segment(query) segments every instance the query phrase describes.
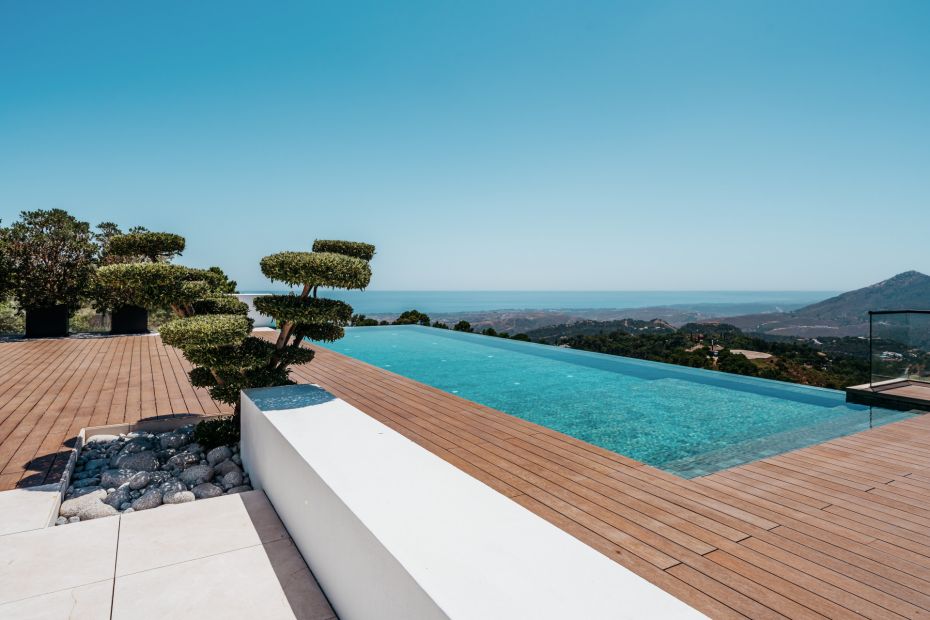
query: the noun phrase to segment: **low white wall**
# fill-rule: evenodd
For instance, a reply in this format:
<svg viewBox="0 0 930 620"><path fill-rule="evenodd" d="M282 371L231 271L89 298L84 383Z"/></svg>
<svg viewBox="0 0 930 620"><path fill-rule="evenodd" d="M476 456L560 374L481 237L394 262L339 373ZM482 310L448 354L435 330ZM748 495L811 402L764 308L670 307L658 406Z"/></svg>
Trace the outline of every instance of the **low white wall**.
<svg viewBox="0 0 930 620"><path fill-rule="evenodd" d="M234 294L241 301L245 302L249 307L249 318L253 319L254 323L254 327L272 327L274 323L272 318L266 315L260 313L255 309L254 302L254 298L265 295L261 294Z"/></svg>
<svg viewBox="0 0 930 620"><path fill-rule="evenodd" d="M702 618L697 611L345 402L312 385L248 390L242 397L242 455L254 486L265 491L341 619L494 618Z"/></svg>

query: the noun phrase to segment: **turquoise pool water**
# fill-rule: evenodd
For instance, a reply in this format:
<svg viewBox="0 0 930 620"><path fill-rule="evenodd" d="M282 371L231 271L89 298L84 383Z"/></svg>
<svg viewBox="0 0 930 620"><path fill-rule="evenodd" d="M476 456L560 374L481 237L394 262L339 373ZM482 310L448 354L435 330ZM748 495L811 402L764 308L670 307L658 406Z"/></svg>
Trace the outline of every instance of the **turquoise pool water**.
<svg viewBox="0 0 930 620"><path fill-rule="evenodd" d="M694 477L909 417L910 413L847 404L843 392L554 347L416 326L348 328L344 339L324 346L382 368L569 435L685 477Z"/></svg>

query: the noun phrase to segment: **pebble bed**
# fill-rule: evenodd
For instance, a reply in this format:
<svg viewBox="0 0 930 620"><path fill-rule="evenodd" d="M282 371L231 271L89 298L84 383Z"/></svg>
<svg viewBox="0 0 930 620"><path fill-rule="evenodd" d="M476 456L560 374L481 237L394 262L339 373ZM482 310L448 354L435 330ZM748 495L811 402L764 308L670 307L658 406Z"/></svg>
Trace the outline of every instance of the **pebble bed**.
<svg viewBox="0 0 930 620"><path fill-rule="evenodd" d="M238 444L217 447L207 450L193 440L194 425L189 425L173 431L155 434L136 432L120 435L98 435L88 439L79 456L55 524L59 525L155 508L164 504L176 504L252 490L248 474L242 470Z"/></svg>

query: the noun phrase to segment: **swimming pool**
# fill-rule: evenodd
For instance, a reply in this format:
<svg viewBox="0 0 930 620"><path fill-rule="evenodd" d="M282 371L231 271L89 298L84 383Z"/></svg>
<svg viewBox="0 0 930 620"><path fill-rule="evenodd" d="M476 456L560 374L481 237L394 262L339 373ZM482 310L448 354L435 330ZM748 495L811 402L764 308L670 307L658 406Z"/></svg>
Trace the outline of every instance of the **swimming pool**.
<svg viewBox="0 0 930 620"><path fill-rule="evenodd" d="M382 368L688 478L698 476L913 416L909 413L847 404L843 392L704 370L420 326L347 327L345 339L324 346Z"/></svg>

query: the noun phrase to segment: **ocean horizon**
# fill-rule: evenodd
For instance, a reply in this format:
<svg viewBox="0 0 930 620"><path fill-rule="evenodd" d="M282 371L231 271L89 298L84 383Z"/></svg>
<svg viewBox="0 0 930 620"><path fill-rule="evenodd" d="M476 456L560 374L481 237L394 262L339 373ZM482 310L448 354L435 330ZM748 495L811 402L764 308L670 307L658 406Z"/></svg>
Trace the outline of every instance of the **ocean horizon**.
<svg viewBox="0 0 930 620"><path fill-rule="evenodd" d="M839 293L835 291L397 291L377 290L355 291L320 291L320 296L342 300L353 306L355 312L370 315L399 313L411 309L433 314L500 311L623 309L666 307L721 314L735 314L788 311L832 297ZM277 290L242 291L247 294L277 293L288 292Z"/></svg>

